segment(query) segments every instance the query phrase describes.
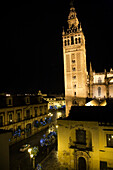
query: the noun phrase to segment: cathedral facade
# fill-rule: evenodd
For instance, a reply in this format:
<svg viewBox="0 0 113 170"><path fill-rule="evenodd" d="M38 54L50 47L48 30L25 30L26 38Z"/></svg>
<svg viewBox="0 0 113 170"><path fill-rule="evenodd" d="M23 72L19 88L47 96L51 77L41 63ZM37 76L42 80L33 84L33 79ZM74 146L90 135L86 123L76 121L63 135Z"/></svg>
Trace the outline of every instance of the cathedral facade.
<svg viewBox="0 0 113 170"><path fill-rule="evenodd" d="M86 101L86 98L95 98L100 99L109 98L113 98L113 71L111 68L109 73L105 69L105 71L101 73L97 73L92 70L91 62L90 65L90 69L89 74L87 70L86 56L85 37L83 32L82 30L81 23L79 23L75 9L72 3L68 17L68 28L65 32L63 28L63 30L62 34L63 42L63 49L64 69L65 90L66 108L66 114L67 116L72 105L77 105L81 106L85 105Z"/></svg>

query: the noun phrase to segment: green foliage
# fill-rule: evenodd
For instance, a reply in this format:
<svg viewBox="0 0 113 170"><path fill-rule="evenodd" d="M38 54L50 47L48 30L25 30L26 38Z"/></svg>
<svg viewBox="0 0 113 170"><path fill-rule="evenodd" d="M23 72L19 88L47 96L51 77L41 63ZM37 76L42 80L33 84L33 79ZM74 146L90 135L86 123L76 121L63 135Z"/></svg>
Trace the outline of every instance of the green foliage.
<svg viewBox="0 0 113 170"><path fill-rule="evenodd" d="M32 149L31 154L33 154L33 158L35 156L37 156L37 155L39 151L39 150L38 146L34 146Z"/></svg>

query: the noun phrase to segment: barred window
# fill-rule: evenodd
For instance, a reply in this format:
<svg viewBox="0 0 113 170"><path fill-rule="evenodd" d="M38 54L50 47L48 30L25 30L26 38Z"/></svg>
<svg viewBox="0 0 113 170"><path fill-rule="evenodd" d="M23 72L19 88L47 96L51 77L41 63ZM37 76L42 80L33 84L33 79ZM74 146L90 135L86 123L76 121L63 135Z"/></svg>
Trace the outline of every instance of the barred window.
<svg viewBox="0 0 113 170"><path fill-rule="evenodd" d="M76 142L79 144L86 144L86 131L84 130L76 130Z"/></svg>
<svg viewBox="0 0 113 170"><path fill-rule="evenodd" d="M107 134L107 147L113 147L113 134Z"/></svg>

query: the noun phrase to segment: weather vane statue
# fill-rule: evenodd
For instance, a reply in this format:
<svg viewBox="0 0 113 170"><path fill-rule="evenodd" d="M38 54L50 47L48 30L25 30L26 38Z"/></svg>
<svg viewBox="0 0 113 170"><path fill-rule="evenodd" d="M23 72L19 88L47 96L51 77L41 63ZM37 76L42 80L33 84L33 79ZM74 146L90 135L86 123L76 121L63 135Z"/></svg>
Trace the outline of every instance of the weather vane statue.
<svg viewBox="0 0 113 170"><path fill-rule="evenodd" d="M74 7L74 0L70 0L70 7Z"/></svg>

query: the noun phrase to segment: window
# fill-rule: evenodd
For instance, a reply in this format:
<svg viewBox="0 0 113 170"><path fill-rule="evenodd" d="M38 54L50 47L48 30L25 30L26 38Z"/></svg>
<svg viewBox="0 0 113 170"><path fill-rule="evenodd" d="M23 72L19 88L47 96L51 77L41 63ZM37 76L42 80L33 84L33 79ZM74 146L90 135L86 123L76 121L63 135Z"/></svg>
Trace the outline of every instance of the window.
<svg viewBox="0 0 113 170"><path fill-rule="evenodd" d="M75 44L74 43L74 39L72 35L71 37L71 45Z"/></svg>
<svg viewBox="0 0 113 170"><path fill-rule="evenodd" d="M4 126L3 125L3 116L0 116L0 127Z"/></svg>
<svg viewBox="0 0 113 170"><path fill-rule="evenodd" d="M86 131L84 130L76 130L76 143L81 144L86 144Z"/></svg>
<svg viewBox="0 0 113 170"><path fill-rule="evenodd" d="M81 38L79 37L78 41L79 39L79 43L81 43Z"/></svg>
<svg viewBox="0 0 113 170"><path fill-rule="evenodd" d="M12 103L10 98L9 101L9 105L13 104Z"/></svg>
<svg viewBox="0 0 113 170"><path fill-rule="evenodd" d="M76 76L73 76L74 81L76 78Z"/></svg>
<svg viewBox="0 0 113 170"><path fill-rule="evenodd" d="M30 102L30 98L28 96L26 99L26 103L29 104Z"/></svg>
<svg viewBox="0 0 113 170"><path fill-rule="evenodd" d="M74 88L76 88L76 84L75 83Z"/></svg>
<svg viewBox="0 0 113 170"><path fill-rule="evenodd" d="M26 110L26 118L29 119L30 117L30 110Z"/></svg>
<svg viewBox="0 0 113 170"><path fill-rule="evenodd" d="M113 147L113 134L107 134L107 147Z"/></svg>
<svg viewBox="0 0 113 170"><path fill-rule="evenodd" d="M98 87L98 96L101 96L101 87Z"/></svg>
<svg viewBox="0 0 113 170"><path fill-rule="evenodd" d="M75 44L77 44L77 38L75 38Z"/></svg>
<svg viewBox="0 0 113 170"><path fill-rule="evenodd" d="M68 38L68 45L70 45L70 42Z"/></svg>
<svg viewBox="0 0 113 170"><path fill-rule="evenodd" d="M98 83L102 83L102 81L100 77L98 79Z"/></svg>
<svg viewBox="0 0 113 170"><path fill-rule="evenodd" d="M37 117L37 109L35 107L35 117Z"/></svg>
<svg viewBox="0 0 113 170"><path fill-rule="evenodd" d="M12 123L12 114L9 114L9 123Z"/></svg>
<svg viewBox="0 0 113 170"><path fill-rule="evenodd" d="M20 113L21 112L17 113L17 120L19 123L20 119Z"/></svg>
<svg viewBox="0 0 113 170"><path fill-rule="evenodd" d="M75 63L75 60L73 58L72 63Z"/></svg>
<svg viewBox="0 0 113 170"><path fill-rule="evenodd" d="M76 92L74 92L75 97L76 96Z"/></svg>
<svg viewBox="0 0 113 170"><path fill-rule="evenodd" d="M7 98L7 104L8 106L12 106L12 101L13 101L11 97L9 98Z"/></svg>
<svg viewBox="0 0 113 170"><path fill-rule="evenodd" d="M72 71L76 71L75 66L74 68L73 66Z"/></svg>
<svg viewBox="0 0 113 170"><path fill-rule="evenodd" d="M40 106L39 108L40 110L40 114L42 114L42 108L44 107Z"/></svg>
<svg viewBox="0 0 113 170"><path fill-rule="evenodd" d="M65 41L65 47L67 44L66 39Z"/></svg>

